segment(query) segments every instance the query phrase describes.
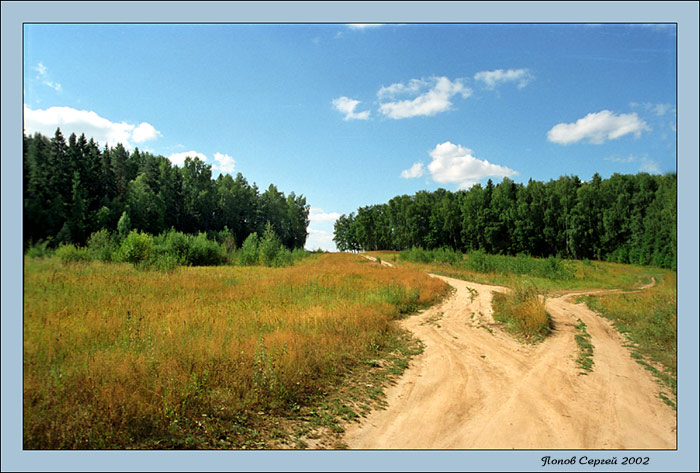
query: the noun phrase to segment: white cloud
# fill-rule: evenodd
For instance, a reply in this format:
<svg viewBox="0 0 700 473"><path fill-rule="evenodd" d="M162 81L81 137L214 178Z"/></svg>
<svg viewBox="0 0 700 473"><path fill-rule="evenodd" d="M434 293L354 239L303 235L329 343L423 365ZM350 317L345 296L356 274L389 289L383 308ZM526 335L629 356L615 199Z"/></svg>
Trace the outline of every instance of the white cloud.
<svg viewBox="0 0 700 473"><path fill-rule="evenodd" d="M660 173L659 163L645 156L640 157L638 156L631 155L627 157L623 157L611 156L604 158L605 160L615 162L628 164L637 162L640 163L639 172L656 173Z"/></svg>
<svg viewBox="0 0 700 473"><path fill-rule="evenodd" d="M60 128L63 135L67 137L72 133L79 135L83 133L89 138L95 139L98 143L113 146L120 143L129 149L133 147L131 141L138 142L154 139L161 134L145 121L138 126L124 122L115 123L103 117L92 111L79 110L68 107L51 107L45 110L33 110L24 104L24 125L26 133L31 134L38 132L50 137L54 135L56 128Z"/></svg>
<svg viewBox="0 0 700 473"><path fill-rule="evenodd" d="M632 155L631 155L627 157L622 157L612 156L606 157L603 159L609 161L613 162L626 163L630 163L636 161L638 158Z"/></svg>
<svg viewBox="0 0 700 473"><path fill-rule="evenodd" d="M201 160L205 162L208 160L207 156L202 153L195 151L184 152L171 154L168 158L174 165L180 166L184 165L185 159L188 157L193 158L197 157Z"/></svg>
<svg viewBox="0 0 700 473"><path fill-rule="evenodd" d="M456 145L448 141L438 145L429 153L432 158L432 162L427 167L434 181L441 183L456 183L461 188L469 188L482 179L489 177L509 177L519 174L512 169L475 158L471 149Z"/></svg>
<svg viewBox="0 0 700 473"><path fill-rule="evenodd" d="M639 171L648 173L652 174L656 174L660 173L660 169L658 163L648 158L641 158L641 165Z"/></svg>
<svg viewBox="0 0 700 473"><path fill-rule="evenodd" d="M640 103L636 102L631 102L629 106L635 107L639 107L643 108L647 111L652 111L658 116L663 116L668 112L675 113L676 111L675 107L672 104L662 103L655 104L650 102L644 102Z"/></svg>
<svg viewBox="0 0 700 473"><path fill-rule="evenodd" d="M465 98L469 97L473 91L465 86L462 79L457 79L453 82L446 77L432 77L428 80L413 79L406 85L399 83L381 88L378 93L378 98L395 98L396 95L403 94L415 95L423 91L424 92L412 99L381 103L379 110L383 115L393 119L400 119L418 116L430 116L450 110L452 106L451 98L458 94Z"/></svg>
<svg viewBox="0 0 700 473"><path fill-rule="evenodd" d="M312 250L321 249L327 251L338 251L333 240L333 235L330 231L308 228L308 232L309 234L305 244L305 249Z"/></svg>
<svg viewBox="0 0 700 473"><path fill-rule="evenodd" d="M222 173L226 173L230 174L234 172L235 168L235 161L230 155L217 152L214 155L214 159L216 163L214 167Z"/></svg>
<svg viewBox="0 0 700 473"><path fill-rule="evenodd" d="M423 176L425 172L424 164L421 162L415 162L409 169L401 171L401 178L415 178Z"/></svg>
<svg viewBox="0 0 700 473"><path fill-rule="evenodd" d="M57 92L61 90L61 84L49 80L47 68L40 61L34 69L38 72L36 79L40 80L43 84L53 89Z"/></svg>
<svg viewBox="0 0 700 473"><path fill-rule="evenodd" d="M332 102L333 106L340 112L345 114L344 120L358 119L362 120L366 120L369 118L370 112L369 110L357 113L356 114L355 109L360 102L360 101L351 99L347 97L343 96L335 99Z"/></svg>
<svg viewBox="0 0 700 473"><path fill-rule="evenodd" d="M517 88L523 88L535 78L528 69L509 69L507 70L499 69L492 71L480 71L473 76L475 80L483 82L488 89L493 89L500 84L508 82L517 82Z"/></svg>
<svg viewBox="0 0 700 473"><path fill-rule="evenodd" d="M324 209L316 208L311 208L309 214L309 218L310 222L335 222L340 216L340 214L336 212L331 212L327 213L322 210Z"/></svg>
<svg viewBox="0 0 700 473"><path fill-rule="evenodd" d="M403 94L416 94L423 88L429 85L427 81L420 79L411 79L408 84L396 83L386 87L381 87L377 94L378 98L382 99L387 98L393 98L398 95Z"/></svg>
<svg viewBox="0 0 700 473"><path fill-rule="evenodd" d="M616 139L631 133L637 138L641 136L641 132L652 130L645 121L641 120L636 113L626 114L616 114L607 110L596 113L591 113L573 123L561 123L554 126L548 133L548 140L555 143L564 144L574 143L584 139L593 144L601 144L605 141Z"/></svg>
<svg viewBox="0 0 700 473"><path fill-rule="evenodd" d="M137 143L153 140L162 135L153 127L153 126L145 122L141 122L134 130L132 134L133 140Z"/></svg>

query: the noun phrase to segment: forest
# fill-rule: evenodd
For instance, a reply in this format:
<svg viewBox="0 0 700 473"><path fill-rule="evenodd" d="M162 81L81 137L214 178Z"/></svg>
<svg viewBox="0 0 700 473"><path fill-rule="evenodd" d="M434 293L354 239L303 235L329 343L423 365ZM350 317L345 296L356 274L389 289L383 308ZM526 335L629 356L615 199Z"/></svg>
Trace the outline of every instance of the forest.
<svg viewBox="0 0 700 473"><path fill-rule="evenodd" d="M604 180L596 173L590 181L583 181L576 176L564 176L546 183L530 179L526 186L506 178L496 186L490 179L485 187L477 184L469 189L451 192L441 188L433 192L420 191L413 195L396 196L387 203L362 207L349 215L342 215L334 225L334 241L340 251L392 250L449 248L461 252L482 251L491 254L515 255L522 254L538 257L558 256L563 258L603 260L676 269L676 193L677 179L675 174L655 175L644 173L633 175L615 174Z"/></svg>
<svg viewBox="0 0 700 473"><path fill-rule="evenodd" d="M172 165L169 159L136 149L130 152L121 144L101 149L93 139L71 134L67 141L59 129L51 139L39 133L24 137L24 218L23 222L25 248L39 241L49 242L53 248L63 244L84 245L91 234L103 230L110 232L136 230L154 235L170 230L191 234L201 232L209 234L224 231L231 235L239 248L250 234L262 235L269 224L281 243L289 249L303 248L307 237L309 207L304 196L290 193L287 197L272 184L263 193L239 173L235 178L228 174L221 174L213 180L211 166L198 158L187 158L182 167Z"/></svg>

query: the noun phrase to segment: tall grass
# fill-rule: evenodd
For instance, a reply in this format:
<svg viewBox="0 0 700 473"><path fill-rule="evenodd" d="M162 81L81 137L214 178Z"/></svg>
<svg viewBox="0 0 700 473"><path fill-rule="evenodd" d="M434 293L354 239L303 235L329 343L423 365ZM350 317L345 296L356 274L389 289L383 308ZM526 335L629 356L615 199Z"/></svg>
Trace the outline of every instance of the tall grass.
<svg viewBox="0 0 700 473"><path fill-rule="evenodd" d="M353 255L323 255L309 257L301 264L285 268L247 267L182 267L168 273L138 270L131 264L93 262L63 265L58 258L25 259L24 312L24 447L28 449L95 448L238 448L251 438L264 416L279 415L316 401L349 370L367 360L380 358L398 332L391 321L410 309L434 303L449 290L443 282L409 269L390 269L362 264Z"/></svg>
<svg viewBox="0 0 700 473"><path fill-rule="evenodd" d="M506 330L518 338L530 342L540 341L551 332L552 326L550 317L545 308L545 298L540 296L537 289L534 285L518 284L507 293L494 293L492 301L494 319L505 324Z"/></svg>

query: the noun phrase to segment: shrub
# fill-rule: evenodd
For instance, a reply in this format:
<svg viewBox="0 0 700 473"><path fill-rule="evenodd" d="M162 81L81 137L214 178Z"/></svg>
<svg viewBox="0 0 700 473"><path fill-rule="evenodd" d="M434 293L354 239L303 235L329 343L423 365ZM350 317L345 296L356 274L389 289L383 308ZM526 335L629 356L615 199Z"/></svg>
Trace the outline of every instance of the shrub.
<svg viewBox="0 0 700 473"><path fill-rule="evenodd" d="M282 250L282 246L270 223L268 222L265 229L263 237L260 241L259 250L260 263L265 266L274 266L277 259L277 255Z"/></svg>
<svg viewBox="0 0 700 473"><path fill-rule="evenodd" d="M294 258L292 252L285 248L281 248L275 257L274 266L278 267L289 266L294 265Z"/></svg>
<svg viewBox="0 0 700 473"><path fill-rule="evenodd" d="M154 255L154 247L153 238L151 235L133 230L124 238L119 249L119 260L136 264L146 262Z"/></svg>
<svg viewBox="0 0 700 473"><path fill-rule="evenodd" d="M29 246L29 247L26 251L26 256L33 258L43 258L49 256L53 253L53 250L49 248L50 240L44 241L40 241Z"/></svg>
<svg viewBox="0 0 700 473"><path fill-rule="evenodd" d="M89 251L92 258L104 262L110 261L114 258L117 248L112 239L111 235L105 228L90 235L87 244L88 251Z"/></svg>
<svg viewBox="0 0 700 473"><path fill-rule="evenodd" d="M179 264L186 264L190 250L190 237L171 228L171 230L155 239L158 254L168 255L169 258L177 260Z"/></svg>
<svg viewBox="0 0 700 473"><path fill-rule="evenodd" d="M256 232L253 232L247 237L238 253L239 264L246 266L257 264L259 259L259 238Z"/></svg>
<svg viewBox="0 0 700 473"><path fill-rule="evenodd" d="M124 211L121 216L119 220L117 225L117 229L118 235L122 238L126 237L131 229L131 220L128 215L127 211Z"/></svg>
<svg viewBox="0 0 700 473"><path fill-rule="evenodd" d="M55 253L60 259L63 263L76 262L82 262L91 260L90 254L87 248L77 247L72 244L64 244L57 249Z"/></svg>
<svg viewBox="0 0 700 473"><path fill-rule="evenodd" d="M190 237L190 246L187 258L187 263L194 266L209 266L218 265L224 260L222 253L221 248L217 242L208 239L205 233L200 233L195 237Z"/></svg>

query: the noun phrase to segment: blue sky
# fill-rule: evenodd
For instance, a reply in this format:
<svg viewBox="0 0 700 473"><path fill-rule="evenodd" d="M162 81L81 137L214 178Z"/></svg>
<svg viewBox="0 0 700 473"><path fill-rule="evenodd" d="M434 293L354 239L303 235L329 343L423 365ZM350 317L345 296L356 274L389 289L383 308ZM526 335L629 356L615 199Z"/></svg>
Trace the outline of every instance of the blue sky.
<svg viewBox="0 0 700 473"><path fill-rule="evenodd" d="M572 173L587 181L596 171L604 177L616 173L676 171L676 31L674 25L558 25L516 24L354 25L336 24L276 25L24 25L24 75L25 129L52 135L57 125L67 134L84 132L104 144L122 143L169 157L177 164L187 155L198 154L218 172L239 172L263 190L273 183L283 192L303 194L312 208L307 247L331 249L333 219L361 206L386 202L394 196L443 187L452 191L506 176L525 184L530 178L545 181Z"/></svg>

